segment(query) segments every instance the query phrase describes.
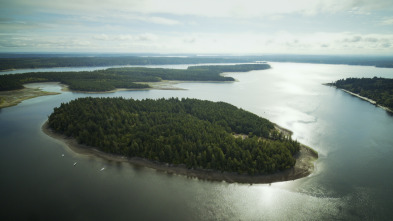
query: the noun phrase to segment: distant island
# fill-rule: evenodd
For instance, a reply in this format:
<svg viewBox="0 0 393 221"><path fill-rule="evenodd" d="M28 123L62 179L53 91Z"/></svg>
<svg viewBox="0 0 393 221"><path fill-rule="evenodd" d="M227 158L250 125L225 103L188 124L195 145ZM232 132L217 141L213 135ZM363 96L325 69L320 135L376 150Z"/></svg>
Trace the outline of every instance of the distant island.
<svg viewBox="0 0 393 221"><path fill-rule="evenodd" d="M187 69L143 68L145 67L110 68L105 70L74 72L38 72L18 74L12 74L0 75L0 91L4 91L22 89L24 84L28 83L43 82L59 82L68 85L71 90L91 92L101 92L110 91L118 88L135 89L145 89L151 87L145 82L159 82L163 80L196 81L234 81L233 77L226 77L219 75L224 72L245 72L253 70L260 70L269 69L271 65L263 63L264 64L249 64L227 65L197 66L188 67Z"/></svg>
<svg viewBox="0 0 393 221"><path fill-rule="evenodd" d="M116 156L121 159L125 157L132 162L162 170L212 180L224 180L228 182L265 183L296 179L310 174L313 169L313 162L317 157L317 153L291 138L291 133L275 125L268 120L224 102L214 102L195 99L181 99L174 98L153 100L149 99L139 100L116 98L89 98L78 98L55 109L44 126L44 131L55 138L73 141L72 147L78 146L85 150L97 151L102 155Z"/></svg>
<svg viewBox="0 0 393 221"><path fill-rule="evenodd" d="M393 79L381 78L375 77L373 78L349 78L335 81L337 82L325 84L330 86L334 86L346 92L361 98L368 101L373 104L380 106L391 112L392 112L393 108Z"/></svg>

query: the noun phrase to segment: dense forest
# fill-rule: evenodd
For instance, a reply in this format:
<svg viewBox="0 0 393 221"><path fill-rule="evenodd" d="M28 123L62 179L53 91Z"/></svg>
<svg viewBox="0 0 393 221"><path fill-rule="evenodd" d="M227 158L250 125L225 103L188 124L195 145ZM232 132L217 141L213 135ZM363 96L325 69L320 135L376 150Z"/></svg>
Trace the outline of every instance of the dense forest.
<svg viewBox="0 0 393 221"><path fill-rule="evenodd" d="M389 109L393 110L393 79L379 78L375 77L373 78L352 78L342 79L328 85L336 86L338 88L344 89L376 101L378 105L384 106L389 108Z"/></svg>
<svg viewBox="0 0 393 221"><path fill-rule="evenodd" d="M104 152L123 155L130 157L141 157L154 161L176 165L185 165L189 168L210 169L220 171L234 172L253 175L271 173L293 167L295 163L294 154L298 153L300 144L276 130L273 124L268 120L224 102L215 102L192 99L180 99L175 98L152 100L138 100L119 98L80 98L67 103L62 103L49 117L48 126L56 132L75 138L79 143L95 147ZM240 137L236 138L235 134L242 134L249 135L244 139Z"/></svg>
<svg viewBox="0 0 393 221"><path fill-rule="evenodd" d="M196 66L185 69L146 68L142 67L112 68L104 70L76 72L38 72L19 74L14 74L0 75L0 91L9 90L22 89L24 83L45 82L60 82L69 85L69 89L83 91L109 91L118 88L148 88L149 86L140 82L158 82L162 80L206 81L234 81L233 77L226 77L219 75L223 72L244 72L252 70L261 70L270 68L269 64L241 64L237 65L228 65Z"/></svg>

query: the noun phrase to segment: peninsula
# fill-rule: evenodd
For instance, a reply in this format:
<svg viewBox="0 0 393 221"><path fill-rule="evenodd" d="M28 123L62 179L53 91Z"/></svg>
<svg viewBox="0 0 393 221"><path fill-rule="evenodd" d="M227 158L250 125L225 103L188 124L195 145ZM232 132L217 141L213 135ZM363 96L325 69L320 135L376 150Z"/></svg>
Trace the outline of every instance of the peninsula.
<svg viewBox="0 0 393 221"><path fill-rule="evenodd" d="M313 170L313 162L318 156L316 152L292 139L290 132L279 128L268 120L224 102L215 102L192 99L180 99L175 98L154 100L148 99L139 101L120 98L79 98L54 109L43 129L48 135L63 140L74 150L87 152L113 159L130 161L136 164L154 168L168 172L196 177L203 179L245 183L268 183L295 179L309 175Z"/></svg>
<svg viewBox="0 0 393 221"><path fill-rule="evenodd" d="M41 96L54 95L60 94L56 92L46 92L39 88L29 87L24 87L24 88L16 90L8 91L0 91L0 109L3 108L14 106L25 100Z"/></svg>
<svg viewBox="0 0 393 221"><path fill-rule="evenodd" d="M333 86L337 88L342 89L343 91L360 98L378 106L388 111L393 112L393 79L381 78L376 77L372 78L350 78L338 80L336 82L327 84L325 85Z"/></svg>

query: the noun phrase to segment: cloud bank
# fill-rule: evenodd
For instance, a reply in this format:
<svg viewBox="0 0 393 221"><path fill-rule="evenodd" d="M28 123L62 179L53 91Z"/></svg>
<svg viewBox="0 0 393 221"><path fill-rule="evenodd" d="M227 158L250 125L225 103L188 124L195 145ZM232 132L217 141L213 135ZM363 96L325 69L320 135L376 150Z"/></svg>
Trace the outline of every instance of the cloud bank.
<svg viewBox="0 0 393 221"><path fill-rule="evenodd" d="M298 0L294 1L282 0L269 1L261 0L224 0L209 1L205 0L191 1L169 0L164 1L152 0L113 0L109 1L99 0L70 0L66 1L54 0L3 0L0 10L0 51L5 52L19 51L112 52L192 53L300 53L325 54L393 54L393 21L391 15L393 11L393 1L385 0L364 1L360 0Z"/></svg>

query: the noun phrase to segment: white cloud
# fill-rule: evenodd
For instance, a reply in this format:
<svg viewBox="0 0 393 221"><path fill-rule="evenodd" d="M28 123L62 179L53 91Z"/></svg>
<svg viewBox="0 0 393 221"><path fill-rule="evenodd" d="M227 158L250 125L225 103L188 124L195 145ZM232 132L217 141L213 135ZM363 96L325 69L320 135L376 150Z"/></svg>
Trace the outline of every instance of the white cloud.
<svg viewBox="0 0 393 221"><path fill-rule="evenodd" d="M162 25L169 25L169 26L182 24L180 21L173 19L157 16L152 16L137 14L124 13L120 13L115 15L114 14L106 16L107 17L102 17L98 20L101 22L105 22L105 20L111 19L115 20L117 19L121 19L124 21L130 22L135 21L140 21L144 22L157 24Z"/></svg>
<svg viewBox="0 0 393 221"><path fill-rule="evenodd" d="M272 15L288 14L295 13L307 15L314 15L317 13L331 13L348 11L365 12L375 10L392 10L393 5L393 1L389 0L375 0L371 1L359 0L295 0L291 1L285 0L213 0L193 0L189 1L179 0L132 0L128 1L124 0L59 0L37 0L33 1L27 0L4 0L3 7L15 7L44 12L53 12L66 14L69 13L95 13L99 14L126 13L162 14L191 15L213 17L262 17Z"/></svg>
<svg viewBox="0 0 393 221"><path fill-rule="evenodd" d="M384 25L393 25L393 18L386 18L382 20L381 24Z"/></svg>
<svg viewBox="0 0 393 221"><path fill-rule="evenodd" d="M176 0L168 0L164 1L158 0L145 0L143 1L133 1L133 5L132 8L140 12L149 13L164 13L185 15L183 14L192 15L214 17L262 17L272 15L276 15L296 13L307 15L314 15L317 13L336 13L334 12L353 10L359 12L363 12L371 10L385 9L393 6L393 2L389 0L376 0L372 1L354 0L295 0L291 1L285 0L277 0L273 1L269 0L199 0L192 1Z"/></svg>
<svg viewBox="0 0 393 221"><path fill-rule="evenodd" d="M181 24L180 22L175 20L161 17L159 17L153 16L155 17L150 17L146 18L146 22L147 21L158 24L169 25L174 25Z"/></svg>
<svg viewBox="0 0 393 221"><path fill-rule="evenodd" d="M92 43L86 39L81 38L63 37L57 37L57 38L42 36L26 36L20 35L22 36L8 36L0 38L0 48L19 48L23 50L30 50L32 49L37 50L37 48L48 51L48 49L69 49L73 50L77 48L82 49L86 49L92 46Z"/></svg>
<svg viewBox="0 0 393 221"><path fill-rule="evenodd" d="M27 49L32 50L38 47L42 51L64 50L69 51L123 52L144 52L167 53L258 53L288 53L305 54L309 53L318 54L342 54L367 53L372 54L393 52L393 35L364 35L357 33L329 33L293 34L285 32L278 32L267 35L250 33L225 34L215 33L193 33L189 34L183 33L178 33L159 35L147 33L135 35L125 34L110 35L106 34L101 34L82 37L76 37L71 35L65 36L43 36L35 35L31 36L23 35L18 36L4 35L0 36L0 49L13 48Z"/></svg>
<svg viewBox="0 0 393 221"><path fill-rule="evenodd" d="M93 35L92 38L93 40L108 41L154 41L158 39L158 36L155 35L150 33L145 33L143 34L132 35L130 34L123 34L113 35L103 34Z"/></svg>
<svg viewBox="0 0 393 221"><path fill-rule="evenodd" d="M100 35L95 35L94 34L93 39L98 40L105 40L103 41L108 40L110 39L108 35L104 34L98 34Z"/></svg>
<svg viewBox="0 0 393 221"><path fill-rule="evenodd" d="M358 42L362 40L362 37L360 36L353 36L350 38L346 38L342 41L345 42Z"/></svg>
<svg viewBox="0 0 393 221"><path fill-rule="evenodd" d="M84 50L91 51L125 52L194 53L376 53L393 53L393 32L383 25L393 25L393 18L385 15L393 12L393 1L389 0L276 0L194 0L190 1L178 0L67 0L2 0L0 24L0 36L0 51L6 51L12 48L44 50L53 51L64 49L76 51Z"/></svg>

